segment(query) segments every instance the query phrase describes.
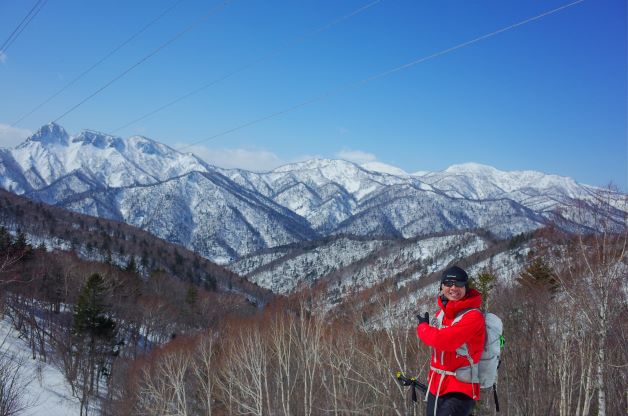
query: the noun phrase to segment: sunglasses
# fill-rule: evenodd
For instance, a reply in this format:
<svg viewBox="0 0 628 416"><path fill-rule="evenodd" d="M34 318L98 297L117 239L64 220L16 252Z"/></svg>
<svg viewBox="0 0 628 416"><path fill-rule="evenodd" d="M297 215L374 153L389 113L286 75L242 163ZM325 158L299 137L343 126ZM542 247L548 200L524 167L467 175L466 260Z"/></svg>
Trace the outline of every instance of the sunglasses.
<svg viewBox="0 0 628 416"><path fill-rule="evenodd" d="M457 287L464 287L466 284L466 282L451 280L446 280L442 282L442 285L447 287L451 287L455 285Z"/></svg>

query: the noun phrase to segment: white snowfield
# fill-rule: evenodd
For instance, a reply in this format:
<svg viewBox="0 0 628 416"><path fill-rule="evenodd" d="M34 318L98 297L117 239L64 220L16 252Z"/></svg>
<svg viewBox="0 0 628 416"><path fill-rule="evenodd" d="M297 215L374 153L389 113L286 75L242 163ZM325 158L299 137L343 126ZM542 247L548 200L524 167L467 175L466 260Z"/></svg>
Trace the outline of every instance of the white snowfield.
<svg viewBox="0 0 628 416"><path fill-rule="evenodd" d="M4 318L0 323L0 343L3 342L0 351L3 356L22 363L19 373L20 385L25 386L22 402L25 406L25 410L19 413L20 416L63 416L78 415L80 407L77 399L72 396L69 386L65 381L63 374L53 365L32 359L28 345L21 339L8 321Z"/></svg>

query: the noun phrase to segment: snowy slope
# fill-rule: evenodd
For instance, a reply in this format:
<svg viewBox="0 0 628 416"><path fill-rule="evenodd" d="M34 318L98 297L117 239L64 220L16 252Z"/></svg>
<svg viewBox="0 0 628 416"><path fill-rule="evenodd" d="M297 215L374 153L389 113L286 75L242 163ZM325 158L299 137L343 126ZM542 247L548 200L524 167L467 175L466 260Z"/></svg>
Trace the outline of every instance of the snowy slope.
<svg viewBox="0 0 628 416"><path fill-rule="evenodd" d="M359 212L339 225L333 233L340 234L346 233L358 235L394 235L406 238L446 231L484 228L504 237L538 228L544 225L546 219L541 215L509 199L489 199L481 201L449 197L440 193L426 191L409 186L392 186L385 189L359 204Z"/></svg>
<svg viewBox="0 0 628 416"><path fill-rule="evenodd" d="M382 240L359 241L347 238L341 238L332 242L295 255L290 254L284 257L275 259L272 263L267 263L248 273L247 278L251 281L274 292L283 294L293 292L301 283L312 284L322 277L338 269L349 265L362 259L384 244ZM232 267L233 271L242 270L242 266L237 263Z"/></svg>
<svg viewBox="0 0 628 416"><path fill-rule="evenodd" d="M32 359L28 345L18 335L7 320L0 320L0 342L5 341L0 348L0 354L6 354L15 362L23 363L18 373L20 382L25 388L22 401L26 406L25 411L18 414L26 416L57 416L78 415L80 407L78 400L72 396L70 386L66 383L62 372L51 364Z"/></svg>
<svg viewBox="0 0 628 416"><path fill-rule="evenodd" d="M316 237L304 220L285 208L258 194L233 185L228 179L217 173L206 173L194 172L189 174L149 186L136 186L112 189L102 189L71 196L56 203L62 207L90 215L104 217L125 222L148 231L157 236L181 245L219 263L226 263L240 256L268 247L292 243Z"/></svg>
<svg viewBox="0 0 628 416"><path fill-rule="evenodd" d="M474 163L453 165L441 172L433 172L416 175L417 177L453 197L479 200L501 198L509 198L521 203L539 196L544 196L547 201L553 197L564 198L582 198L591 192L593 188L578 184L571 178L545 174L537 171L520 171L504 172L490 166Z"/></svg>
<svg viewBox="0 0 628 416"><path fill-rule="evenodd" d="M266 173L256 173L239 170L224 170L223 173L242 186L261 192L308 220L312 228L322 233L329 233L341 223L357 213L360 201L373 194L387 187L402 184L409 184L421 189L432 189L432 187L408 175L396 176L391 174L368 170L356 164L340 160L314 159L307 161L286 165Z"/></svg>
<svg viewBox="0 0 628 416"><path fill-rule="evenodd" d="M481 237L472 233L463 233L452 235L433 237L424 239L401 241L378 250L369 260L349 267L344 267L326 277L329 282L329 294L332 299L337 300L359 289L368 288L387 279L394 279L398 285L404 285L409 282L416 281L427 275L443 268L449 264L486 249L487 245L486 241Z"/></svg>
<svg viewBox="0 0 628 416"><path fill-rule="evenodd" d="M229 266L232 270L243 274L250 280L277 293L291 293L304 284L310 286L316 283L325 283L330 301L335 302L356 290L367 288L390 278L396 278L398 282L414 281L445 266L450 263L486 249L488 245L482 237L472 233L464 233L411 240L362 239L342 237L321 243L312 248L302 249L298 247L288 250L283 248L274 253L266 253L241 259Z"/></svg>

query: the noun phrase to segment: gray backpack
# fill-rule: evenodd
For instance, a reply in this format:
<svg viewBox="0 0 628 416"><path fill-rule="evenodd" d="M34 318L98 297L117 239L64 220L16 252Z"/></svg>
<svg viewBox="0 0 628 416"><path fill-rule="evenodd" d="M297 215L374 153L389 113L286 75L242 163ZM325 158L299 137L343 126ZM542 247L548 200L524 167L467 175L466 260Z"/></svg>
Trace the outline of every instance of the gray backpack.
<svg viewBox="0 0 628 416"><path fill-rule="evenodd" d="M503 343L503 325L501 319L497 316L491 313L482 313L485 321L486 331L486 338L483 352L479 362L474 362L468 351L467 343L456 349L456 353L467 358L470 364L455 370L455 377L459 380L466 383L479 383L481 389L493 387L496 383L497 377L497 369L499 365ZM451 325L458 323L466 313L475 310L482 312L478 309L467 309L458 314ZM442 328L443 312L440 310L436 317L436 327Z"/></svg>

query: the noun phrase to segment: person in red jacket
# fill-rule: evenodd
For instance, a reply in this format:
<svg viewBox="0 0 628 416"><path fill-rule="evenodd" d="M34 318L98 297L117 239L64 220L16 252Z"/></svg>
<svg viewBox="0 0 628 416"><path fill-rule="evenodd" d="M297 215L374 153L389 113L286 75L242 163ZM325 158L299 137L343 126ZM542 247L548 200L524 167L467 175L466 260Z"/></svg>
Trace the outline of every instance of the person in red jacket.
<svg viewBox="0 0 628 416"><path fill-rule="evenodd" d="M469 289L467 273L461 267L453 266L443 272L437 301L440 309L430 324L429 315L426 311L423 317L418 315L417 335L422 342L432 348L427 395L427 416L469 416L479 396L479 384L463 382L456 378L455 373L458 368L469 366L469 360L462 349L466 346L468 353L475 363L479 362L484 346L486 333L483 314L479 310L482 302L481 295L476 289Z"/></svg>

